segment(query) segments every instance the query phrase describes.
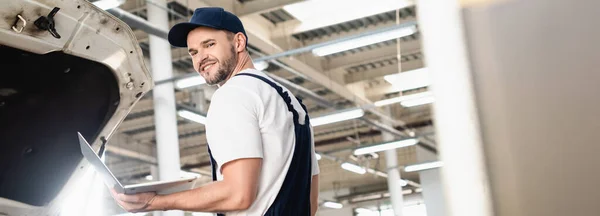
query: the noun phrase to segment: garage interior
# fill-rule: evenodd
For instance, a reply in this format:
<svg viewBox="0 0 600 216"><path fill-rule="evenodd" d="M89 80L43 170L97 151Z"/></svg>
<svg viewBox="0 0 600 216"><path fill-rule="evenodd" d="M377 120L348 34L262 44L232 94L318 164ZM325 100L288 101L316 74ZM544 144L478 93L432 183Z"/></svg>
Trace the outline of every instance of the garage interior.
<svg viewBox="0 0 600 216"><path fill-rule="evenodd" d="M339 1L326 2L310 13L303 8L314 7L314 2L290 1L194 1L179 0L166 2L166 8L152 1L126 0L117 8L146 20L151 15L147 7L155 7L168 15L169 26L189 20L195 8L203 6L216 6L232 12L241 18L249 37L249 50L256 66L274 77L304 101L311 117L324 116L360 108L367 110L362 117L314 127L315 145L320 157L320 203L330 202L343 205L341 209L322 207L319 215L353 215L366 209L390 210L387 176L386 155L382 152L356 156L352 151L358 147L382 143L386 141L416 138L418 144L396 150L397 168L400 172L405 196L415 197L412 205L423 205L419 176L417 172L407 173L401 167L419 162L417 155L418 148L432 160L436 159L435 136L428 92L427 73L424 67L420 35L416 23L416 9L414 3L394 1L383 1L369 10L360 10L359 4L349 4L337 19L325 20L335 14ZM156 131L151 93L142 98L123 122L107 147L106 164L123 183L139 183L157 179L156 172ZM181 170L199 175L202 183L211 182L210 161L207 151L204 125L187 118L184 112L204 115L210 105L210 99L217 87L203 84L187 87L184 78L174 82L176 103L178 108L177 127ZM317 54L309 47L321 44L347 40L359 36L368 39L373 34L391 32L398 29L402 30L403 37L393 36L382 41L324 55ZM195 74L190 57L185 48L171 48L173 77L190 77ZM151 56L148 31L131 25L146 58ZM418 95L412 104L397 102L387 105L368 108L374 103L411 95ZM399 71L411 73L411 78L398 78L407 84L392 85ZM395 133L386 139L378 125L382 125ZM358 166L358 173L342 168L343 162ZM368 169L367 173L361 173L360 169ZM272 55L284 53L277 58ZM146 64L151 67L149 57ZM155 80L157 86L161 80ZM355 1L362 4L366 1Z"/></svg>

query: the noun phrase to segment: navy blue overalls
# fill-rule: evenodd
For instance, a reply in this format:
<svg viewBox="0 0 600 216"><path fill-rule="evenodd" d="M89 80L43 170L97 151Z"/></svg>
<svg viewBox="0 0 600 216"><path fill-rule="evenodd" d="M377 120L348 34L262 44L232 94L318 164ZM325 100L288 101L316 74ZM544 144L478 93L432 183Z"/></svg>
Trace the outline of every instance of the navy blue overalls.
<svg viewBox="0 0 600 216"><path fill-rule="evenodd" d="M236 74L236 76L244 75L254 77L263 81L275 89L287 105L288 111L292 112L295 129L295 146L292 160L282 186L276 198L265 214L267 216L306 216L310 215L310 197L312 174L312 136L309 121L308 112L300 99L297 99L306 113L305 118L305 125L299 124L299 115L292 105L290 97L288 93L283 91L283 88L266 78L258 75L245 73ZM217 164L213 157L209 147L208 151L211 161L213 182L217 180ZM218 214L218 216L222 216L224 214Z"/></svg>

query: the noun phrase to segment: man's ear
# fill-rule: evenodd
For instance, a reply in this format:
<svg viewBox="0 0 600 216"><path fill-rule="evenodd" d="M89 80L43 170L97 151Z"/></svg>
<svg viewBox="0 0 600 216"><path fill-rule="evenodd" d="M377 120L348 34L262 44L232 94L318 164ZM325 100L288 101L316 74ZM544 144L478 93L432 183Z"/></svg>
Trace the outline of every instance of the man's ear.
<svg viewBox="0 0 600 216"><path fill-rule="evenodd" d="M237 52L241 52L245 50L246 46L246 43L247 39L243 33L239 32L234 36L236 43L236 50Z"/></svg>

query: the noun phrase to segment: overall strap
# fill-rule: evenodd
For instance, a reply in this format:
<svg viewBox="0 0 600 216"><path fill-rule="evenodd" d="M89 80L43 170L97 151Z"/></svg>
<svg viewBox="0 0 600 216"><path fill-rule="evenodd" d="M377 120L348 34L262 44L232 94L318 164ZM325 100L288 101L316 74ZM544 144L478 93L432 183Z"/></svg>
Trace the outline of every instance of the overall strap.
<svg viewBox="0 0 600 216"><path fill-rule="evenodd" d="M299 125L299 114L294 108L291 102L291 98L287 92L284 92L283 88L272 81L260 75L245 73L240 73L235 76L250 76L261 80L274 88L285 102L289 111L293 114L293 119L295 127L295 131L296 141L292 160L283 184L275 200L264 215L269 216L277 216L282 215L297 216L306 216L310 215L310 187L312 176L312 163L311 159L312 153L312 133L309 126L310 124L307 110L301 99L296 98L299 102L305 112L305 125ZM208 148L212 171L212 177L213 181L217 181L217 165L209 146ZM219 216L224 216L224 214L216 214Z"/></svg>
<svg viewBox="0 0 600 216"><path fill-rule="evenodd" d="M244 73L240 73L234 76L250 76L259 79L263 81L275 89L277 92L285 102L289 111L292 112L293 116L294 123L299 123L299 115L297 111L294 108L291 102L291 99L288 93L289 92L284 92L282 87L276 84L272 81L262 76L254 74ZM305 109L303 104L302 107Z"/></svg>
<svg viewBox="0 0 600 216"><path fill-rule="evenodd" d="M237 75L250 76L261 80L273 87L286 103L288 110L293 113L295 144L291 161L283 183L275 199L264 214L266 216L310 216L310 197L312 174L312 134L310 126L309 119L306 108L302 103L300 99L296 98L305 111L305 121L304 125L299 124L299 114L293 106L288 92L284 92L282 87L276 84L272 81L260 75L245 73L241 73Z"/></svg>

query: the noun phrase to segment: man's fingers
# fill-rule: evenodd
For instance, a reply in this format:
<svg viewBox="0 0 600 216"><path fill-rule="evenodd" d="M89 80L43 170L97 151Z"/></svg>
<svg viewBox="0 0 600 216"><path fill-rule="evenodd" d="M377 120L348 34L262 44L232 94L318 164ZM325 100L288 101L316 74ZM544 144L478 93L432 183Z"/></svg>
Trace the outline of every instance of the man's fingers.
<svg viewBox="0 0 600 216"><path fill-rule="evenodd" d="M144 211L144 210L148 205L151 200L156 196L156 193L150 192L146 193L142 193L129 195L121 193L116 192L114 189L109 190L113 196L113 197L121 207L125 210L129 212L135 212Z"/></svg>
<svg viewBox="0 0 600 216"><path fill-rule="evenodd" d="M140 195L134 195L118 194L117 197L120 200L125 202L134 203L139 203L144 201Z"/></svg>
<svg viewBox="0 0 600 216"><path fill-rule="evenodd" d="M117 200L119 201L117 201L119 205L120 206L125 210L129 212L137 212L142 211L145 206L146 205L142 204L131 203Z"/></svg>

